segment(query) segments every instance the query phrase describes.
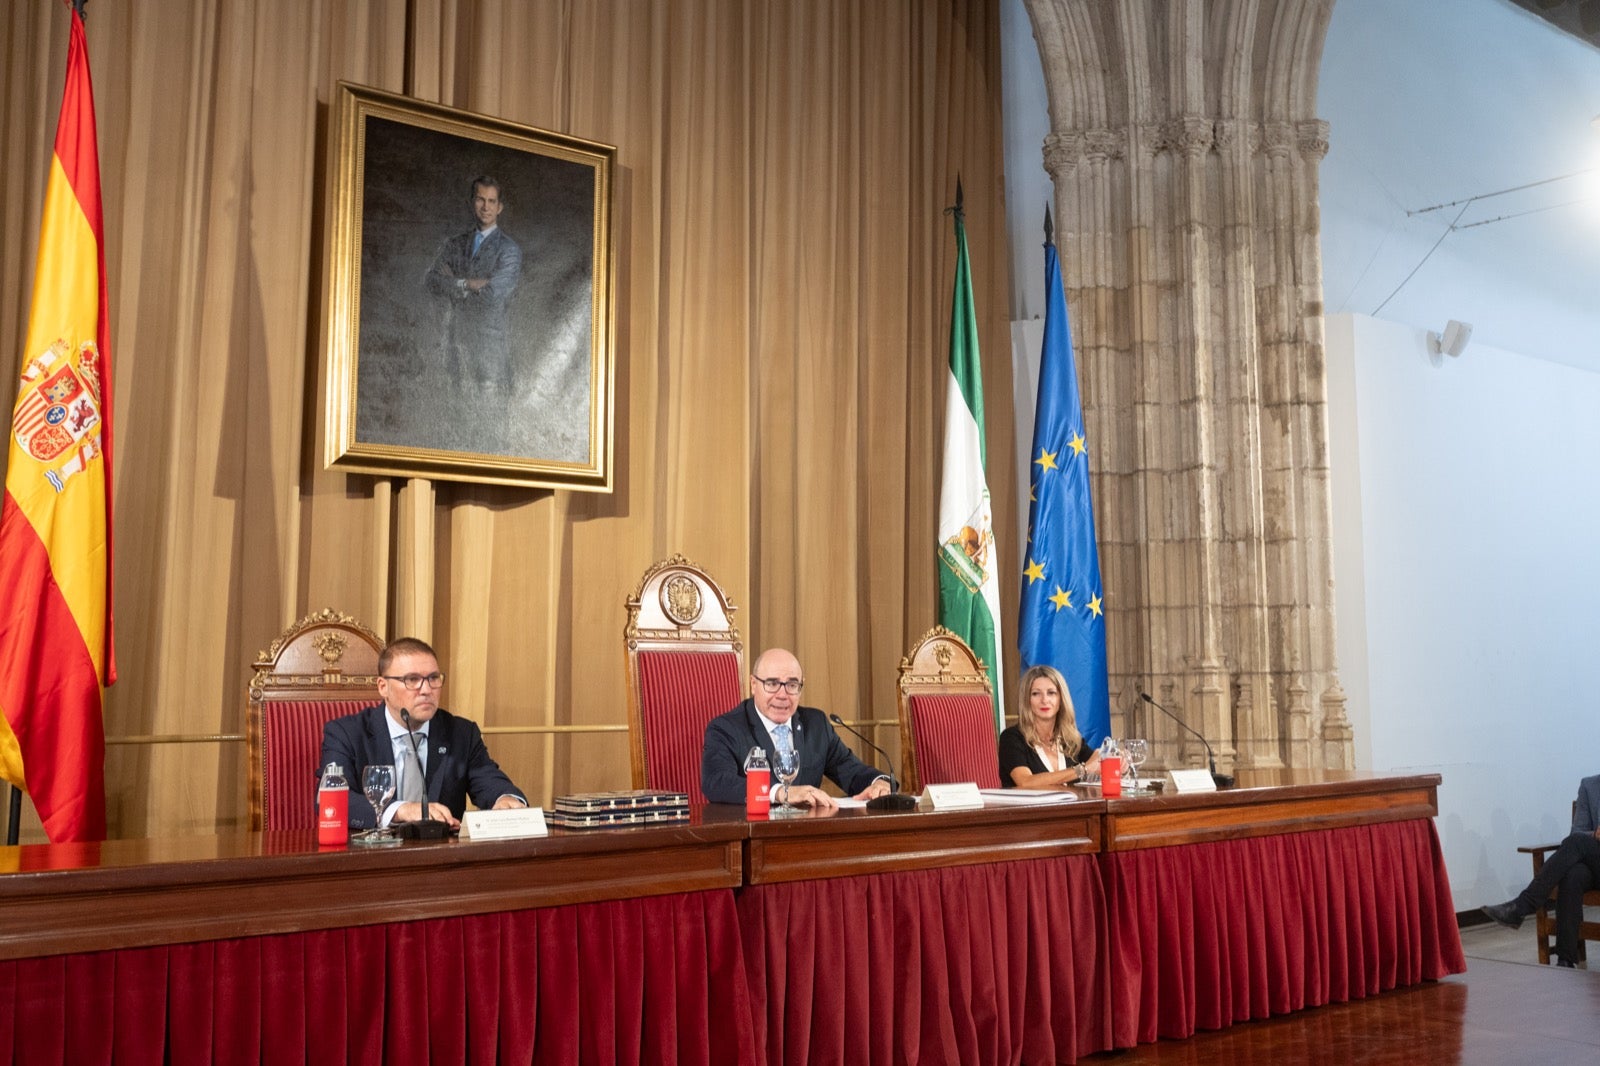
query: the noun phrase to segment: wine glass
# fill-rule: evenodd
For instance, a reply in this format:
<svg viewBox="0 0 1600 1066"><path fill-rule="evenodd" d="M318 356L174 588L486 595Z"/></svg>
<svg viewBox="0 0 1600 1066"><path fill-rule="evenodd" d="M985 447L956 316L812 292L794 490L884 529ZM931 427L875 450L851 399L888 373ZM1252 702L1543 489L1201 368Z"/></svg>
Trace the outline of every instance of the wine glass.
<svg viewBox="0 0 1600 1066"><path fill-rule="evenodd" d="M392 830L378 828L376 823L395 791L395 768L391 765L368 765L363 772L363 791L374 812L375 823L373 828L360 835L357 839L368 845L380 845L400 841Z"/></svg>
<svg viewBox="0 0 1600 1066"><path fill-rule="evenodd" d="M1138 767L1147 760L1149 752L1147 740L1142 738L1130 738L1123 742L1124 755L1132 770L1133 780L1132 789L1138 792L1139 786Z"/></svg>
<svg viewBox="0 0 1600 1066"><path fill-rule="evenodd" d="M785 805L787 806L789 790L798 775L799 769L799 759L797 751L791 746L787 748L779 748L776 753L774 768L777 777L785 788Z"/></svg>

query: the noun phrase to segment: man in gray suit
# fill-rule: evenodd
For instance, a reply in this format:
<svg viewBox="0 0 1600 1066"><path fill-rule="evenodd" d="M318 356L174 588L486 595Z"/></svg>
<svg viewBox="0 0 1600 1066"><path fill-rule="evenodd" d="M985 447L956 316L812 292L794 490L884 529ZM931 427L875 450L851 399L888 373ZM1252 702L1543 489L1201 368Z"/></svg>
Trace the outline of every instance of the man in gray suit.
<svg viewBox="0 0 1600 1066"><path fill-rule="evenodd" d="M498 180L485 174L472 182L471 208L478 224L473 230L447 238L440 248L425 280L429 291L444 298L446 316L444 342L447 369L454 380L469 378L479 385L497 385L509 395L515 383L509 336L509 301L520 279L522 252L517 242L499 228L498 221L506 205Z"/></svg>
<svg viewBox="0 0 1600 1066"><path fill-rule="evenodd" d="M1552 889L1559 888L1556 911L1556 951L1558 966L1574 967L1579 954L1579 928L1583 919L1582 894L1600 884L1600 774L1582 779L1575 807L1571 833L1545 861L1540 872L1520 894L1507 902L1483 906L1482 912L1498 923L1514 929L1546 902Z"/></svg>

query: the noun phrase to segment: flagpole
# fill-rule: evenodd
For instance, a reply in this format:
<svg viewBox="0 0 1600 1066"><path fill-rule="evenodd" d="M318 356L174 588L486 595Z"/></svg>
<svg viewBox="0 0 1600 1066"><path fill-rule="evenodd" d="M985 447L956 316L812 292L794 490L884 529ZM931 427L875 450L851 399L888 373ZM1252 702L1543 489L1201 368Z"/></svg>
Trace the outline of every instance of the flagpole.
<svg viewBox="0 0 1600 1066"><path fill-rule="evenodd" d="M10 791L9 804L9 812L6 842L7 846L14 846L19 843L20 831L20 824L22 813L22 791L13 784L8 786Z"/></svg>

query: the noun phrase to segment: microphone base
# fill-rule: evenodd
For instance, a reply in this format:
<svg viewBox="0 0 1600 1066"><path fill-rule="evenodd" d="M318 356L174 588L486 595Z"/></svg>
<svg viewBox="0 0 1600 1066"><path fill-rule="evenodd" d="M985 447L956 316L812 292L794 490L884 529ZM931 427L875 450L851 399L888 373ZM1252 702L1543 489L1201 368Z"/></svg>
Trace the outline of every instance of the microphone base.
<svg viewBox="0 0 1600 1066"><path fill-rule="evenodd" d="M877 811L886 811L905 812L915 810L918 805L917 797L902 793L890 793L867 800L866 809Z"/></svg>
<svg viewBox="0 0 1600 1066"><path fill-rule="evenodd" d="M406 823L394 827L403 839L411 840L432 841L444 840L450 835L448 824L438 820Z"/></svg>
<svg viewBox="0 0 1600 1066"><path fill-rule="evenodd" d="M1211 775L1216 786L1220 788L1232 787L1235 783L1235 776L1214 772Z"/></svg>

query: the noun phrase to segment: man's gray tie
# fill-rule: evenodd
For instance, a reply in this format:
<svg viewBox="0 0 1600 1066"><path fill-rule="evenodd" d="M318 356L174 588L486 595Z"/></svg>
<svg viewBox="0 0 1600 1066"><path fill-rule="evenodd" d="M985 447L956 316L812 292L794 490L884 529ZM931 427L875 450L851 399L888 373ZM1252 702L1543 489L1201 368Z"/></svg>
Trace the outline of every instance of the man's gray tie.
<svg viewBox="0 0 1600 1066"><path fill-rule="evenodd" d="M410 737L407 737L403 744L402 780L400 802L421 802L425 794L425 786L423 770Z"/></svg>

